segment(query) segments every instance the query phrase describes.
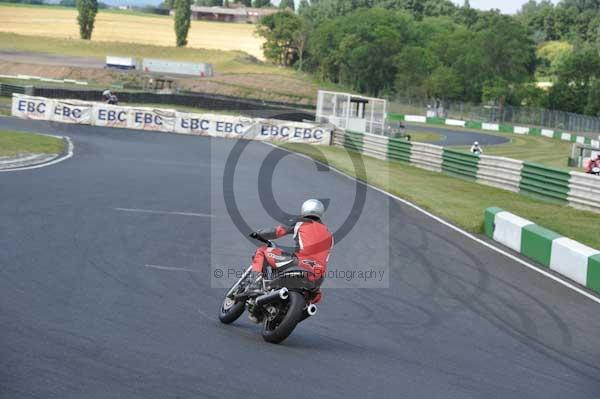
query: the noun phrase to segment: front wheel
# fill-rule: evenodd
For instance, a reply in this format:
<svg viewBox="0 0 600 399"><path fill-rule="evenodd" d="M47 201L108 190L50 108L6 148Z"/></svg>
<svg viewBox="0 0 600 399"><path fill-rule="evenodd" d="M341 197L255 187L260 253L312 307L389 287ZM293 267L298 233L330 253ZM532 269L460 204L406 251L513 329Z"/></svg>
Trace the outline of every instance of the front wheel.
<svg viewBox="0 0 600 399"><path fill-rule="evenodd" d="M240 301L236 302L231 298L225 297L222 304L219 315L219 319L222 323L226 324L230 324L236 320L241 316L245 309L245 301Z"/></svg>
<svg viewBox="0 0 600 399"><path fill-rule="evenodd" d="M296 326L301 320L303 314L305 302L303 294L290 290L288 299L280 304L277 308L277 313L271 317L267 316L265 319L262 335L263 339L268 342L277 344L280 343L290 335Z"/></svg>

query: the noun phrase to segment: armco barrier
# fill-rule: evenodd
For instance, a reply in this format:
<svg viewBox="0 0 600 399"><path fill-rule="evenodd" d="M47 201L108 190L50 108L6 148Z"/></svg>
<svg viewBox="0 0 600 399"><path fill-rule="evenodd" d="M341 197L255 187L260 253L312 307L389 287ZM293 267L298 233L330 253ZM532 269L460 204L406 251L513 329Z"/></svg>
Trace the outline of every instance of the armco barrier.
<svg viewBox="0 0 600 399"><path fill-rule="evenodd" d="M545 167L541 165L527 162L523 162L523 167L521 172L520 191L521 192L545 199L561 203L566 203L568 196L570 175L568 171L552 168Z"/></svg>
<svg viewBox="0 0 600 399"><path fill-rule="evenodd" d="M387 159L397 161L410 162L411 152L411 148L412 144L409 141L402 139L389 138L387 141Z"/></svg>
<svg viewBox="0 0 600 399"><path fill-rule="evenodd" d="M449 174L476 180L478 170L479 156L472 154L446 148L443 148L443 155L442 170Z"/></svg>
<svg viewBox="0 0 600 399"><path fill-rule="evenodd" d="M600 212L600 177L571 172L507 158L483 155L479 156L430 144L412 142L402 139L336 130L333 134L332 144L384 160L407 162L417 167L433 171L447 173L462 178L475 180L479 183L532 196L551 202L569 205L576 208Z"/></svg>
<svg viewBox="0 0 600 399"><path fill-rule="evenodd" d="M363 148L363 134L347 131L345 135L344 134L343 146L348 149L358 152L362 152Z"/></svg>
<svg viewBox="0 0 600 399"><path fill-rule="evenodd" d="M495 131L525 135L541 136L563 140L563 141L576 142L593 146L600 149L600 141L586 136L579 136L569 133L540 128L534 128L504 124L487 123L478 121L463 121L452 119L448 119L433 117L428 117L416 115L406 115L390 113L387 116L389 120L404 120L408 122L414 122L438 125L457 126L491 131Z"/></svg>
<svg viewBox="0 0 600 399"><path fill-rule="evenodd" d="M600 212L600 177L590 175L578 172L570 172L569 188L568 197L567 197L569 205L577 208Z"/></svg>
<svg viewBox="0 0 600 399"><path fill-rule="evenodd" d="M442 165L443 157L442 159L443 147L428 144L413 142L411 148L411 152L410 163L418 167L432 171L438 172L442 172Z"/></svg>
<svg viewBox="0 0 600 399"><path fill-rule="evenodd" d="M75 100L59 100L15 94L13 94L11 115L26 119L47 120L56 122L82 124L119 128L126 128L205 136L288 142L295 142L317 144L329 144L331 131L317 124L225 115L184 113L168 109L136 107L126 107Z"/></svg>
<svg viewBox="0 0 600 399"><path fill-rule="evenodd" d="M387 158L387 138L384 136L369 135L367 136L363 136L363 148L362 152L366 155L374 157L379 159L386 160Z"/></svg>
<svg viewBox="0 0 600 399"><path fill-rule="evenodd" d="M493 207L485 210L485 234L494 240L516 251L546 267L596 292L600 292L600 251L589 247L551 231L499 208Z"/></svg>
<svg viewBox="0 0 600 399"><path fill-rule="evenodd" d="M523 165L523 161L500 157L496 157L481 155L479 159L477 174L477 182L487 185L501 188L518 193L521 179L521 172Z"/></svg>

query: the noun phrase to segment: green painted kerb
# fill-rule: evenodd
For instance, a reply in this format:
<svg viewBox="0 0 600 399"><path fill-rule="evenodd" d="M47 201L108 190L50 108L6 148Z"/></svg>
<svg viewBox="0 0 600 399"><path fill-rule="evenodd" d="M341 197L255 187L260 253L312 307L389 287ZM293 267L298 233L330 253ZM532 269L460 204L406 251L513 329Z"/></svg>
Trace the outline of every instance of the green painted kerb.
<svg viewBox="0 0 600 399"><path fill-rule="evenodd" d="M500 124L499 127L499 131L502 132L510 133L514 133L514 127L511 125L504 124Z"/></svg>
<svg viewBox="0 0 600 399"><path fill-rule="evenodd" d="M359 133L348 131L344 135L344 147L351 150L358 152L362 152L363 148L363 134Z"/></svg>
<svg viewBox="0 0 600 399"><path fill-rule="evenodd" d="M504 211L503 209L496 207L490 207L485 210L484 217L484 229L485 235L489 237L489 238L493 238L494 228L495 215L500 212Z"/></svg>
<svg viewBox="0 0 600 399"><path fill-rule="evenodd" d="M482 122L472 121L466 121L465 126L466 128L477 129L482 129Z"/></svg>
<svg viewBox="0 0 600 399"><path fill-rule="evenodd" d="M405 116L401 114L388 113L387 116L388 119L390 120L403 121L405 120Z"/></svg>
<svg viewBox="0 0 600 399"><path fill-rule="evenodd" d="M528 134L530 135L537 136L541 136L541 128L530 128Z"/></svg>
<svg viewBox="0 0 600 399"><path fill-rule="evenodd" d="M586 286L591 289L595 291L600 292L600 254L593 256L588 258L588 264L587 279Z"/></svg>
<svg viewBox="0 0 600 399"><path fill-rule="evenodd" d="M552 231L537 225L533 224L523 227L521 239L521 249L520 253L534 260L547 267L550 267L550 262L552 247L552 241L562 236Z"/></svg>
<svg viewBox="0 0 600 399"><path fill-rule="evenodd" d="M445 120L444 118L434 117L427 117L426 119L426 123L429 124L445 125Z"/></svg>

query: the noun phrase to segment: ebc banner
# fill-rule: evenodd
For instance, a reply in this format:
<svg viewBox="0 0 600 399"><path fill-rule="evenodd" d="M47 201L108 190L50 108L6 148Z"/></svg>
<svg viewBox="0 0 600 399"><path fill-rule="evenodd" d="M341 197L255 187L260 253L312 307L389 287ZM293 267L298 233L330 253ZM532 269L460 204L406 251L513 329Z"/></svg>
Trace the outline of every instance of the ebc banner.
<svg viewBox="0 0 600 399"><path fill-rule="evenodd" d="M129 108L120 106L97 103L93 105L93 124L97 126L123 128L127 128L128 122Z"/></svg>
<svg viewBox="0 0 600 399"><path fill-rule="evenodd" d="M92 103L73 100L55 100L55 103L52 112L51 118L53 121L65 123L86 124L91 124L92 120Z"/></svg>
<svg viewBox="0 0 600 399"><path fill-rule="evenodd" d="M129 108L128 117L128 122L127 127L133 129L149 130L167 132L173 132L175 127L176 114L176 110L147 108Z"/></svg>
<svg viewBox="0 0 600 399"><path fill-rule="evenodd" d="M40 97L36 97L19 94L13 94L11 111L13 116L25 119L42 120L51 120L54 104L54 100Z"/></svg>

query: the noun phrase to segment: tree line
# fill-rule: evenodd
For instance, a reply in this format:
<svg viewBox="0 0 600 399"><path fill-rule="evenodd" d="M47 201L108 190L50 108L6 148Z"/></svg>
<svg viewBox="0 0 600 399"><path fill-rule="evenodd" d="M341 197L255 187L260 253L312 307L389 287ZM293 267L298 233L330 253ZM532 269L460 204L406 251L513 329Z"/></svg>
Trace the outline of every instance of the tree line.
<svg viewBox="0 0 600 399"><path fill-rule="evenodd" d="M301 0L297 13L286 11L264 17L257 28L258 34L266 39L263 48L265 57L275 63L313 73L324 80L340 84L365 94L390 97L398 95L422 99L460 100L470 102L536 106L600 116L600 0L564 0L555 6L549 1L530 0L516 16L503 15L498 11L481 11L471 8L468 0L460 7L447 0L311 0ZM553 57L541 57L538 48L546 43L562 49L556 54L546 49ZM553 86L548 90L539 89L535 83L538 78L553 79ZM563 46L555 46L556 39L562 41Z"/></svg>

